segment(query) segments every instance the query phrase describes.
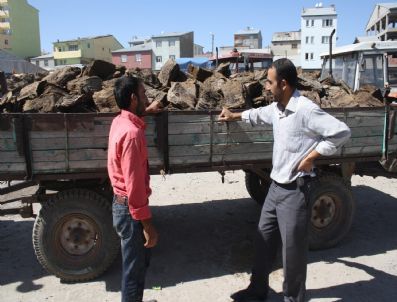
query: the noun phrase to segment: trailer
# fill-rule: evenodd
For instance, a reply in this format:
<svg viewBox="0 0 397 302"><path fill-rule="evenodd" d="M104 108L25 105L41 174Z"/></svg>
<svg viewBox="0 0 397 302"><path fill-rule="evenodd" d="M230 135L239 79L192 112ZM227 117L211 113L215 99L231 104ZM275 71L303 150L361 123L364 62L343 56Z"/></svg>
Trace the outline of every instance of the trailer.
<svg viewBox="0 0 397 302"><path fill-rule="evenodd" d="M97 277L111 265L119 250L119 240L113 229L111 212L112 192L107 173L107 149L109 128L115 114L101 113L63 114L4 114L0 115L0 180L9 184L0 190L0 196L32 186L37 186L37 191L31 196L5 200L0 203L0 215L20 213L23 217L36 217L32 234L34 250L41 265L51 273L66 281L84 281ZM154 174L217 171L222 174L229 170L244 170L247 190L253 199L262 204L271 181L270 176L273 140L272 128L268 126L253 127L243 122L218 123L218 111L174 111L146 117L150 174ZM334 246L345 236L351 225L354 213L355 203L351 190L350 179L353 174L395 177L397 169L394 165L385 165L386 169L380 163L388 163L396 157L397 143L395 120L391 119L394 109L388 105L378 108L329 109L329 113L346 123L352 130L352 137L334 156L321 158L317 162L318 178L309 195L310 221L310 248L316 249ZM21 200L22 207L11 209L3 205ZM37 216L33 211L33 206L36 202L42 205Z"/></svg>

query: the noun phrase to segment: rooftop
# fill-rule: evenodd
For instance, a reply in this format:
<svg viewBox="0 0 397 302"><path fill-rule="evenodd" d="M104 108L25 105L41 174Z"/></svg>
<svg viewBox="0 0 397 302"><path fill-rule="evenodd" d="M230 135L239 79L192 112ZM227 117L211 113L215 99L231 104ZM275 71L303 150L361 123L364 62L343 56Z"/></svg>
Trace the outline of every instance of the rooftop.
<svg viewBox="0 0 397 302"><path fill-rule="evenodd" d="M158 35L153 35L152 38L156 38L173 37L177 37L192 33L194 32L192 31L188 32L174 32L162 33Z"/></svg>
<svg viewBox="0 0 397 302"><path fill-rule="evenodd" d="M319 4L322 6L318 6L313 8L303 8L301 16L303 17L310 16L319 16L332 15L336 16L337 15L335 6L325 7L323 7L321 3Z"/></svg>
<svg viewBox="0 0 397 302"><path fill-rule="evenodd" d="M53 54L51 53L47 54L46 54L39 56L31 58L31 60L45 59L49 59L54 58Z"/></svg>
<svg viewBox="0 0 397 302"><path fill-rule="evenodd" d="M109 37L113 37L113 35L109 35L111 34L107 35L96 36L88 37L78 37L77 39L65 40L58 40L55 42L53 43L60 43L71 42L75 42L89 40L102 38Z"/></svg>
<svg viewBox="0 0 397 302"><path fill-rule="evenodd" d="M301 39L301 32L299 31L291 31L289 32L277 32L273 33L272 40L272 42L276 42L291 41L300 41Z"/></svg>
<svg viewBox="0 0 397 302"><path fill-rule="evenodd" d="M393 50L397 49L397 41L370 41L368 42L362 42L354 44L344 45L346 46L337 47L332 50L332 54L335 55L349 53L359 51L374 51L374 52L378 51L382 52L385 50L389 50L387 49ZM321 57L327 57L329 56L329 52L325 52L320 54Z"/></svg>
<svg viewBox="0 0 397 302"><path fill-rule="evenodd" d="M237 31L236 33L235 31L235 35L240 35L255 34L259 34L262 32L258 29L256 29L249 27L245 28L247 29Z"/></svg>
<svg viewBox="0 0 397 302"><path fill-rule="evenodd" d="M125 48L113 51L112 52L112 53L116 53L133 52L150 51L152 49L152 45L150 43L148 44L142 44L134 46L129 48Z"/></svg>

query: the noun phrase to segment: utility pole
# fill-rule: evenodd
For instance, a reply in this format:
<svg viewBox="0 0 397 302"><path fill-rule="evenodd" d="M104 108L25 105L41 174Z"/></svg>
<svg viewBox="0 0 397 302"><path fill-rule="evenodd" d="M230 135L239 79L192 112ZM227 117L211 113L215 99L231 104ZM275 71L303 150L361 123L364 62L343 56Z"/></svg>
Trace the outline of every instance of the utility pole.
<svg viewBox="0 0 397 302"><path fill-rule="evenodd" d="M212 48L211 55L213 58L214 54L214 33L212 32L210 32L212 45L211 50Z"/></svg>

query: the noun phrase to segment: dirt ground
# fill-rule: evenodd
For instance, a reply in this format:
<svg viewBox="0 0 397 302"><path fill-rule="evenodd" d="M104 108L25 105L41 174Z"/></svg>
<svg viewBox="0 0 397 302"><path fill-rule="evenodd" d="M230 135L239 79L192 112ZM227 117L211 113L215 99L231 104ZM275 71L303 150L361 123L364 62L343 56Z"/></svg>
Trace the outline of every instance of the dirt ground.
<svg viewBox="0 0 397 302"><path fill-rule="evenodd" d="M243 172L228 172L222 185L220 175L215 173L180 174L168 176L164 179L159 176L152 177L153 194L151 202L156 224L161 236L160 244L153 251L152 263L147 276L145 299L156 298L160 302L213 302L230 301L229 294L248 285L252 250L252 239L260 209L249 197L244 184ZM363 302L397 301L397 180L354 176L353 181L353 192L357 201L356 214L352 229L346 238L337 247L322 251L310 252L308 269L307 290L308 301L336 301ZM0 302L23 302L55 302L120 301L120 256L107 272L97 279L86 283L64 284L41 268L35 257L32 246L31 233L34 219L23 219L18 216L0 217ZM282 301L281 289L282 271L277 268L271 275L270 283L274 291L267 301Z"/></svg>

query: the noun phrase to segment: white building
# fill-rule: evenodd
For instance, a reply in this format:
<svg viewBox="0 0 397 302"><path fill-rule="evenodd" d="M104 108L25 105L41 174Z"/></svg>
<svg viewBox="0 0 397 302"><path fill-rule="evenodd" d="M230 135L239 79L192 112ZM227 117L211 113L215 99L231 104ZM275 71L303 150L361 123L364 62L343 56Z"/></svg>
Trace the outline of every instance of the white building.
<svg viewBox="0 0 397 302"><path fill-rule="evenodd" d="M32 58L30 60L31 63L44 69L50 71L55 69L55 62L53 54L51 53L52 54L47 54Z"/></svg>
<svg viewBox="0 0 397 302"><path fill-rule="evenodd" d="M273 61L281 58L287 58L291 60L297 67L301 66L300 60L301 40L301 31L290 31L288 32L275 32L272 37L271 46L271 51L273 55Z"/></svg>
<svg viewBox="0 0 397 302"><path fill-rule="evenodd" d="M187 57L191 58L194 54L194 34L191 30L191 32L181 32L165 33L160 35L152 36L153 63L152 64L154 70L160 70L165 63L168 59L174 59L183 57Z"/></svg>
<svg viewBox="0 0 397 302"><path fill-rule="evenodd" d="M316 70L321 69L322 61L319 54L329 51L329 41L332 30L337 29L337 13L334 5L327 7L323 7L321 2L313 8L304 8L301 15L301 67L305 70ZM336 42L336 32L331 43L335 46Z"/></svg>

